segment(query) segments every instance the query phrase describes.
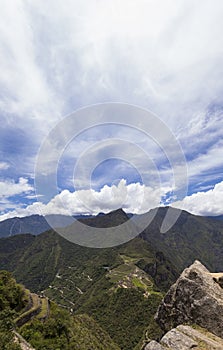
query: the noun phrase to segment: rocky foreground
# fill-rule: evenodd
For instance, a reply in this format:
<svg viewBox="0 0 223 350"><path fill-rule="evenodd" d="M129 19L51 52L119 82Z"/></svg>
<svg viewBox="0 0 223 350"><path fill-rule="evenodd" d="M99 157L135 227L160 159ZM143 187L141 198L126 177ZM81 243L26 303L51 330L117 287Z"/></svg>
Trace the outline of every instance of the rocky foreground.
<svg viewBox="0 0 223 350"><path fill-rule="evenodd" d="M159 325L166 333L159 342L151 341L145 346L144 350L163 350L168 349L177 350L200 349L218 350L223 349L223 290L215 274L211 274L199 261L195 261L189 268L185 269L174 285L170 289L161 303L155 316L156 321Z"/></svg>

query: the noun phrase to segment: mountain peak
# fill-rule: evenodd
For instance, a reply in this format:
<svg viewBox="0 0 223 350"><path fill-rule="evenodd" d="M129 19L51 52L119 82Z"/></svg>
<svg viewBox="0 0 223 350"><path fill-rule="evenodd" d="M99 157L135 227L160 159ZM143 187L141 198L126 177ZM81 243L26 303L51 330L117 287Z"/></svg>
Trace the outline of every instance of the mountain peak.
<svg viewBox="0 0 223 350"><path fill-rule="evenodd" d="M111 227L118 226L129 220L129 218L122 208L118 208L120 209L117 209L105 214L103 213L99 213L97 216L89 218L78 220L80 221L83 223L84 223L89 226L97 227L102 228L106 228Z"/></svg>
<svg viewBox="0 0 223 350"><path fill-rule="evenodd" d="M104 215L109 216L115 216L119 215L124 216L127 218L128 218L126 213L125 212L122 208L117 208L119 209L116 209Z"/></svg>

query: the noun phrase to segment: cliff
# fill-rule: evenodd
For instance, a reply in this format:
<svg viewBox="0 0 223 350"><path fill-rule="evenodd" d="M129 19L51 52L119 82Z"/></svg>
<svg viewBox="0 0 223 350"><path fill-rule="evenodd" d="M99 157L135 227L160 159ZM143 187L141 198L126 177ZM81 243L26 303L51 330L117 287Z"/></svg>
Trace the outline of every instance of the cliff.
<svg viewBox="0 0 223 350"><path fill-rule="evenodd" d="M185 269L176 282L169 290L162 301L154 318L163 331L167 332L162 338L159 343L155 341L151 341L146 345L145 350L157 350L170 349L174 350L201 349L208 349L212 350L223 349L223 290L219 281L219 277L221 280L222 274L211 274L199 261L195 261L189 268Z"/></svg>
<svg viewBox="0 0 223 350"><path fill-rule="evenodd" d="M176 282L169 290L161 303L155 316L156 321L164 331L168 331L172 328L182 324L192 324L196 323L200 326L205 328L218 336L223 338L223 290L217 282L213 278L210 273L199 261L195 261L189 268L185 269Z"/></svg>

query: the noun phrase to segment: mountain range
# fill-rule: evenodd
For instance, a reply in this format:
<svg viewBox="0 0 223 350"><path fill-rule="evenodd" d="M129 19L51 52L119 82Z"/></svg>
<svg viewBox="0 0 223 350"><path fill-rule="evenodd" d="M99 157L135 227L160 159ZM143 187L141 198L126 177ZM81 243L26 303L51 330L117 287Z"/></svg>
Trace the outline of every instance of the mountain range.
<svg viewBox="0 0 223 350"><path fill-rule="evenodd" d="M136 349L145 330L152 337L158 337L161 331L154 322L153 317L164 294L175 281L184 268L191 264L197 258L212 271L221 271L223 266L223 221L194 215L182 211L176 223L165 234L159 231L168 208L159 208L154 218L138 236L126 243L110 248L93 248L81 246L68 241L52 229L48 227L46 231L34 235L29 233L0 238L0 268L11 271L19 283L23 284L33 292L44 295L74 315L88 314L97 323L121 350ZM129 221L130 216L120 209L107 214L89 218L77 218L83 223L95 228L117 226ZM41 217L31 217L22 219L32 222L43 222ZM75 223L63 229L66 233L75 227ZM128 336L125 335L128 328Z"/></svg>

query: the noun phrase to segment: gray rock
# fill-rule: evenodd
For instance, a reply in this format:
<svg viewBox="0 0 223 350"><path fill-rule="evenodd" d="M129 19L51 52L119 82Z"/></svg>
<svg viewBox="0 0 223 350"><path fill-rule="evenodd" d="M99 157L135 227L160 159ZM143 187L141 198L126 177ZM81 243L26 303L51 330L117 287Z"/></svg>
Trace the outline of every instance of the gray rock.
<svg viewBox="0 0 223 350"><path fill-rule="evenodd" d="M166 348L165 348L157 342L153 340L153 342L152 340L149 344L148 343L144 349L145 350L166 350Z"/></svg>
<svg viewBox="0 0 223 350"><path fill-rule="evenodd" d="M209 272L199 261L195 261L189 268L185 269L177 281L170 289L161 303L155 316L157 322L163 330L167 331L181 324L193 324L195 323L215 334L218 336L223 338L223 290L213 279Z"/></svg>
<svg viewBox="0 0 223 350"><path fill-rule="evenodd" d="M208 332L204 329L200 330L202 329L197 330L189 326L181 325L177 327L177 330L192 338L193 339L198 342L198 343L203 345L203 349L205 346L205 349L222 350L223 348L223 341L222 339L218 337L213 335L213 334Z"/></svg>
<svg viewBox="0 0 223 350"><path fill-rule="evenodd" d="M145 350L191 350L189 349L199 350L203 349L208 350L223 350L223 339L215 335L200 327L193 328L189 326L179 325L178 327L173 329L165 334L159 343L155 341L151 341L144 349Z"/></svg>
<svg viewBox="0 0 223 350"><path fill-rule="evenodd" d="M187 350L192 349L198 346L198 343L183 333L179 331L176 329L172 329L172 330L165 334L161 340L160 343L165 346L168 347L169 347L173 350Z"/></svg>

